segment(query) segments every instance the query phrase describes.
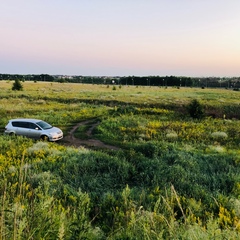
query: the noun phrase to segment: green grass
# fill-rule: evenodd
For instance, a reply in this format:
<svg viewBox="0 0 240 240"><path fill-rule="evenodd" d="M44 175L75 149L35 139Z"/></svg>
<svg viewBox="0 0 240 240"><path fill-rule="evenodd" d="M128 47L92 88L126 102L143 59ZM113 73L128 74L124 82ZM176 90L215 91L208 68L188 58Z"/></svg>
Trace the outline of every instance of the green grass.
<svg viewBox="0 0 240 240"><path fill-rule="evenodd" d="M81 125L79 126L74 133L74 137L75 137L82 140L86 140L92 138L93 133L94 129L91 130L93 124L94 124L99 120L88 120L90 121L83 125Z"/></svg>
<svg viewBox="0 0 240 240"><path fill-rule="evenodd" d="M239 99L239 92L226 89L212 89L190 88L165 88L144 86L140 86L137 88L134 86L123 86L113 91L112 88L109 88L105 85L77 84L73 83L57 83L39 82L35 83L31 82L23 82L23 91L11 91L12 82L1 81L1 97L7 97L5 98L23 96L31 98L36 98L61 99L66 101L80 99L95 99L104 101L117 100L115 101L142 103L149 103L161 101L170 101L175 104L179 100L183 102L187 102L193 98L198 98L209 103L210 104L222 102L229 103L238 103Z"/></svg>
<svg viewBox="0 0 240 240"><path fill-rule="evenodd" d="M93 132L94 137L110 144L115 144L123 148L117 151L91 150L84 148L65 147L62 142L56 143L40 142L21 137L13 138L0 134L0 200L1 204L0 221L0 230L2 239L216 239L240 239L240 233L240 156L239 152L240 138L239 121L240 117L239 98L240 92L223 89L173 88L122 86L114 90L104 85L71 84L67 83L23 82L23 91L11 91L12 82L0 81L0 127L2 131L9 118L23 117L40 118L62 128L66 132L79 122L91 119L97 119L101 122ZM202 119L192 119L188 113L187 106L192 99L197 99L205 109L207 115ZM95 120L77 128L75 137L86 140L90 137L86 134Z"/></svg>

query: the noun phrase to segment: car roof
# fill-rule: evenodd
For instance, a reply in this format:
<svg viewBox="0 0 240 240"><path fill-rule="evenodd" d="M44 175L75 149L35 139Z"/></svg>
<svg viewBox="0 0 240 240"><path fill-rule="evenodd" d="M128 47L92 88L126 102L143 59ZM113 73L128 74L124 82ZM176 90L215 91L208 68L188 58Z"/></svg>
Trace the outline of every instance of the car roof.
<svg viewBox="0 0 240 240"><path fill-rule="evenodd" d="M10 122L15 121L30 122L36 123L41 121L43 121L38 119L24 118L19 118L17 119L13 119L9 120Z"/></svg>

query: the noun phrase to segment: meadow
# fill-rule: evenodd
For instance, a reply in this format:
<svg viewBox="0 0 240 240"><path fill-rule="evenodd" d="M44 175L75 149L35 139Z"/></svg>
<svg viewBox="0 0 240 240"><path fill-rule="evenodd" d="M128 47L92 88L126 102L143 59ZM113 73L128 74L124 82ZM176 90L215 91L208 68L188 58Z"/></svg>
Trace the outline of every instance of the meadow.
<svg viewBox="0 0 240 240"><path fill-rule="evenodd" d="M100 123L93 131L93 137L105 143L119 147L119 150L66 146L64 139L56 143L36 141L22 137L12 137L0 133L0 198L1 202L0 219L0 235L2 240L13 239L240 239L240 99L240 92L229 89L214 89L116 85L108 85L38 82L23 82L23 91L11 91L13 81L0 81L0 128L2 133L9 118L39 118L61 128L65 136L76 123L87 120L99 121ZM196 99L204 109L204 115L200 118L192 118L189 113L189 104ZM79 129L75 136L80 138L89 127Z"/></svg>

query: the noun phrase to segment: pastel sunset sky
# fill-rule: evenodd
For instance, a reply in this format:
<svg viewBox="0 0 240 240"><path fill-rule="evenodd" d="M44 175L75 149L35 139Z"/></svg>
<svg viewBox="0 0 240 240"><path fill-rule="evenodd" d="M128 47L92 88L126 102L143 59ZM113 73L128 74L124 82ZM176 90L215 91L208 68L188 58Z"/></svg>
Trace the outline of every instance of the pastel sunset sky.
<svg viewBox="0 0 240 240"><path fill-rule="evenodd" d="M240 76L240 0L102 0L2 0L0 4L0 73L17 74L53 74L76 75L109 76L123 76L134 75L139 76L154 75L197 76L201 77L206 76Z"/></svg>

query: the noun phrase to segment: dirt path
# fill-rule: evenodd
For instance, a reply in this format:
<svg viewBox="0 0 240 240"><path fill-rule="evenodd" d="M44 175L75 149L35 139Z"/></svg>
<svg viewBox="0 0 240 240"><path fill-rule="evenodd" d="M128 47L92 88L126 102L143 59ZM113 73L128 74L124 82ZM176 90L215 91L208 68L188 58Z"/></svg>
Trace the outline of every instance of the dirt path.
<svg viewBox="0 0 240 240"><path fill-rule="evenodd" d="M87 120L79 123L74 126L63 139L64 145L69 146L79 147L94 148L98 148L114 150L118 150L121 149L115 146L109 145L108 145L99 140L93 138L92 132L95 127L99 125L100 122L91 123L95 120L93 119L89 120ZM86 133L89 139L85 140L82 140L74 136L74 132L81 126L86 125L88 125L91 124L91 126Z"/></svg>

